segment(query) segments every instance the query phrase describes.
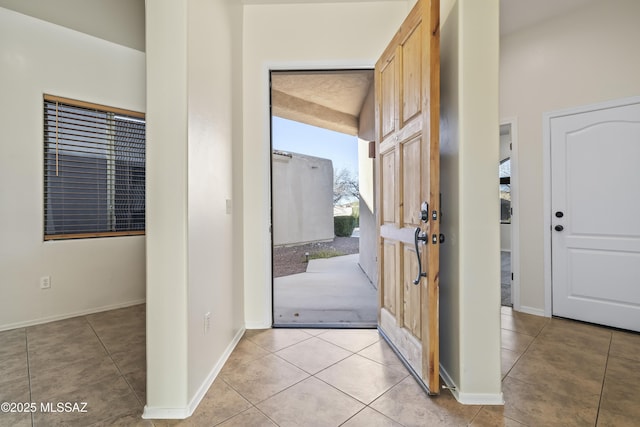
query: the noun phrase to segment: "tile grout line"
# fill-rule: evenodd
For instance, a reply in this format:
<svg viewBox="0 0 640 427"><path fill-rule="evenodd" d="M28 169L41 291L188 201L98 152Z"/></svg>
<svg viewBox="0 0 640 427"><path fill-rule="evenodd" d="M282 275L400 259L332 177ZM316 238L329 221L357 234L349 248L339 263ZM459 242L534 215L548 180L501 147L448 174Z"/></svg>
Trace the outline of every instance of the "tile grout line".
<svg viewBox="0 0 640 427"><path fill-rule="evenodd" d="M267 400L281 393L302 382L313 376L307 372L288 361L275 354L275 353L270 351L269 354L262 357L246 363L251 363L264 357L271 355L301 371L308 376L288 386L274 394L270 396L255 403L255 404L251 401L221 376L220 376L215 379L219 378L233 390L249 403L254 406Z"/></svg>
<svg viewBox="0 0 640 427"><path fill-rule="evenodd" d="M303 379L271 396L256 403L255 404L246 397L238 390L223 378L220 376L215 379L219 379L251 405L251 407L255 409L264 416L272 422L277 426L280 426L274 420L258 408L257 404L261 403L277 395L307 379L311 377L310 376ZM251 408L248 408L220 422L215 425L219 425L245 412ZM272 352L268 352L272 355L277 356ZM259 360L258 358L254 360ZM266 357L267 355L263 356Z"/></svg>
<svg viewBox="0 0 640 427"><path fill-rule="evenodd" d="M145 404L141 400L137 393L135 391L131 383L130 383L122 372L120 368L113 358L111 353L108 349L104 343L102 339L95 329L92 323L89 321L88 316L84 316L87 323L98 339L102 346L106 352L108 357L116 368L121 377L125 382L133 394L140 405L144 408ZM146 369L145 371L145 377L146 375Z"/></svg>
<svg viewBox="0 0 640 427"><path fill-rule="evenodd" d="M469 421L467 425L470 426L473 424L473 423L478 417L480 413L486 406L487 405L480 405L480 407L479 409L476 413ZM503 416L504 418L504 415Z"/></svg>
<svg viewBox="0 0 640 427"><path fill-rule="evenodd" d="M613 337L613 332L611 334L609 342L609 346L605 363L605 367L602 381L602 385L599 398L596 416L595 423L594 425L597 426L602 402L602 398L604 393L604 387L605 387L608 365Z"/></svg>
<svg viewBox="0 0 640 427"><path fill-rule="evenodd" d="M507 329L501 327L501 329L533 337L533 338L526 346L523 350L518 356L512 365L504 376L501 380L501 384L506 379L515 366L525 354L536 340L537 340L542 332L547 326L551 324L551 318L538 332L536 335L530 335L520 332ZM507 348L507 350L514 351ZM501 345L501 351L503 348Z"/></svg>
<svg viewBox="0 0 640 427"><path fill-rule="evenodd" d="M309 337L305 338L300 341L294 343L278 349L274 351L270 349L266 348L262 346L258 343L254 341L249 337L246 337L246 333L245 331L245 336L243 337L262 349L270 353L275 354L276 351L280 351L291 347L301 343L309 340L310 339L316 337L303 331L304 333L309 335ZM278 328L271 328L271 330L276 329ZM287 328L279 328L282 329L289 329Z"/></svg>
<svg viewBox="0 0 640 427"><path fill-rule="evenodd" d="M376 364L395 370L396 368L389 366L357 353L376 344L376 342L370 344L357 351L352 351L320 337L322 333L316 336L312 336L299 342L275 351L270 350L263 347L247 338L249 340L258 346L266 350L272 355L300 370L309 376L281 390L273 395L254 404L227 382L223 380L229 387L235 391L247 401L262 414L277 425L278 424L266 414L263 413L256 405L276 396L297 385L311 378L318 380L343 395L363 405L363 407L344 421L339 426L343 425L365 409L368 408L374 411L379 412L369 406L393 388L402 382L409 374L374 399L369 403L363 402L331 384L316 376L316 375L345 360L352 356L357 355ZM314 374L312 374L302 368L278 355L277 352L309 340L311 338L319 338L320 340L344 350L351 354L341 359L322 369ZM384 414L381 415L404 427L404 425L390 418Z"/></svg>
<svg viewBox="0 0 640 427"><path fill-rule="evenodd" d="M404 378L396 384L395 384L371 402L367 404L326 382L320 378L316 377L316 374L320 373L342 361L357 354L357 353L339 346L328 341L322 340L337 347L349 352L350 354L344 358L337 361L319 371L314 374L309 373L300 367L276 354L277 352L293 346L308 340L308 338L299 342L275 351L273 351L266 349L270 354L298 369L308 375L307 377L299 381L260 401L255 404L247 399L243 394L222 378L220 379L237 393L257 410L276 425L279 426L275 421L257 407L257 405L282 393L310 378L313 378L325 384L343 395L356 401L364 406L342 423L340 424L341 426L366 408L374 409L368 406L391 389L404 380ZM383 366L387 366L380 363L362 356L361 357ZM369 347L370 346L365 346L361 351ZM234 417L245 411L246 410L234 415ZM316 336L311 336L310 338L318 337ZM264 349L256 343L252 341L255 344ZM218 425L226 421L226 420L218 424ZM383 413L382 415L386 417ZM370 344L374 345L375 343Z"/></svg>
<svg viewBox="0 0 640 427"><path fill-rule="evenodd" d="M31 381L31 372L29 352L29 344L28 337L27 328L24 329L25 339L25 348L27 360L27 369L29 389L29 401L31 402L33 401ZM32 427L36 426L35 425L34 413L32 411L30 415L31 419L31 423Z"/></svg>
<svg viewBox="0 0 640 427"><path fill-rule="evenodd" d="M316 375L324 371L346 359L355 355L357 355L387 368L392 369L397 369L395 368L365 357L360 355L356 352L352 352L349 350L352 354L344 359L329 366L311 376L347 397L352 399L364 405L365 406L355 413L342 423L339 426L343 425L367 408L368 408L378 413L403 427L405 426L398 421L380 412L370 406L392 389L396 387L411 375L407 372L405 376L386 390L376 397L369 403L364 402L333 385L320 378L315 376ZM362 351L370 346L368 346L358 351Z"/></svg>

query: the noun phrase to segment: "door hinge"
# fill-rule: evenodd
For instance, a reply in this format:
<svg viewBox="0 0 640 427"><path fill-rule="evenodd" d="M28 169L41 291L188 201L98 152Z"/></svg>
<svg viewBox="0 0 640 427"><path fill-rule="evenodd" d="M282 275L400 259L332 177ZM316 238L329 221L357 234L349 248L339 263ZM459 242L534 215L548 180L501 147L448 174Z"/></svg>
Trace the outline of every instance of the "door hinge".
<svg viewBox="0 0 640 427"><path fill-rule="evenodd" d="M512 143L510 143L510 150L512 150Z"/></svg>
<svg viewBox="0 0 640 427"><path fill-rule="evenodd" d="M512 271L511 276L511 280L514 280L514 275Z"/></svg>

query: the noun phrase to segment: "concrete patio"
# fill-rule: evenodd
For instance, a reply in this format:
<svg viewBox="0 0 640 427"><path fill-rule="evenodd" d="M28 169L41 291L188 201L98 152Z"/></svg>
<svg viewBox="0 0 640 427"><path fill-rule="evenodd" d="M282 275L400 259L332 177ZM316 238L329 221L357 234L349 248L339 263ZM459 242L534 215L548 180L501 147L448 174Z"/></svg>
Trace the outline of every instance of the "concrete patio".
<svg viewBox="0 0 640 427"><path fill-rule="evenodd" d="M358 254L330 258L310 260L306 272L274 279L274 323L278 326L300 326L349 327L358 328L375 326L377 322L377 292L358 264Z"/></svg>

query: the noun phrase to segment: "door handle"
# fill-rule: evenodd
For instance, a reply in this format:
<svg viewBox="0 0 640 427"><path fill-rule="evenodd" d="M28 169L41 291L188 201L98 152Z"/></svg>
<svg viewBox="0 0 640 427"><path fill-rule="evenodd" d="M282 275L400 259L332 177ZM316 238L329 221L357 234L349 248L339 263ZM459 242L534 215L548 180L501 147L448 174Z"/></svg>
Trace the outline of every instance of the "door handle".
<svg viewBox="0 0 640 427"><path fill-rule="evenodd" d="M555 230L559 232L563 231L564 227L561 225L556 225L554 228Z"/></svg>
<svg viewBox="0 0 640 427"><path fill-rule="evenodd" d="M418 274L416 278L413 282L414 285L418 285L422 277L426 277L427 273L422 271L422 267L420 254L418 240L426 242L428 238L427 238L426 234L422 233L420 227L416 227L414 235L414 242L418 265Z"/></svg>

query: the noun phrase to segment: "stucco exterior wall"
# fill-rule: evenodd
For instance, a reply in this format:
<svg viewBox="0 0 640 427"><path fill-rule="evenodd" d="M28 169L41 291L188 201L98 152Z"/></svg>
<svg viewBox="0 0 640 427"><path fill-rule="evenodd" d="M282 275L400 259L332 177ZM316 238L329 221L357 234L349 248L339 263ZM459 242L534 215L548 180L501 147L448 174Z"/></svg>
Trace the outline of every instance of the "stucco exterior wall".
<svg viewBox="0 0 640 427"><path fill-rule="evenodd" d="M360 192L359 209L359 226L360 230L359 247L359 265L377 289L377 249L376 220L373 211L375 204L375 193L374 186L375 176L374 159L369 158L369 141L375 141L374 88L373 84L361 110L358 135L359 188Z"/></svg>
<svg viewBox="0 0 640 427"><path fill-rule="evenodd" d="M333 215L333 166L331 160L294 153L274 152L272 157L273 237L274 246L295 245L310 242L332 240L334 236Z"/></svg>

